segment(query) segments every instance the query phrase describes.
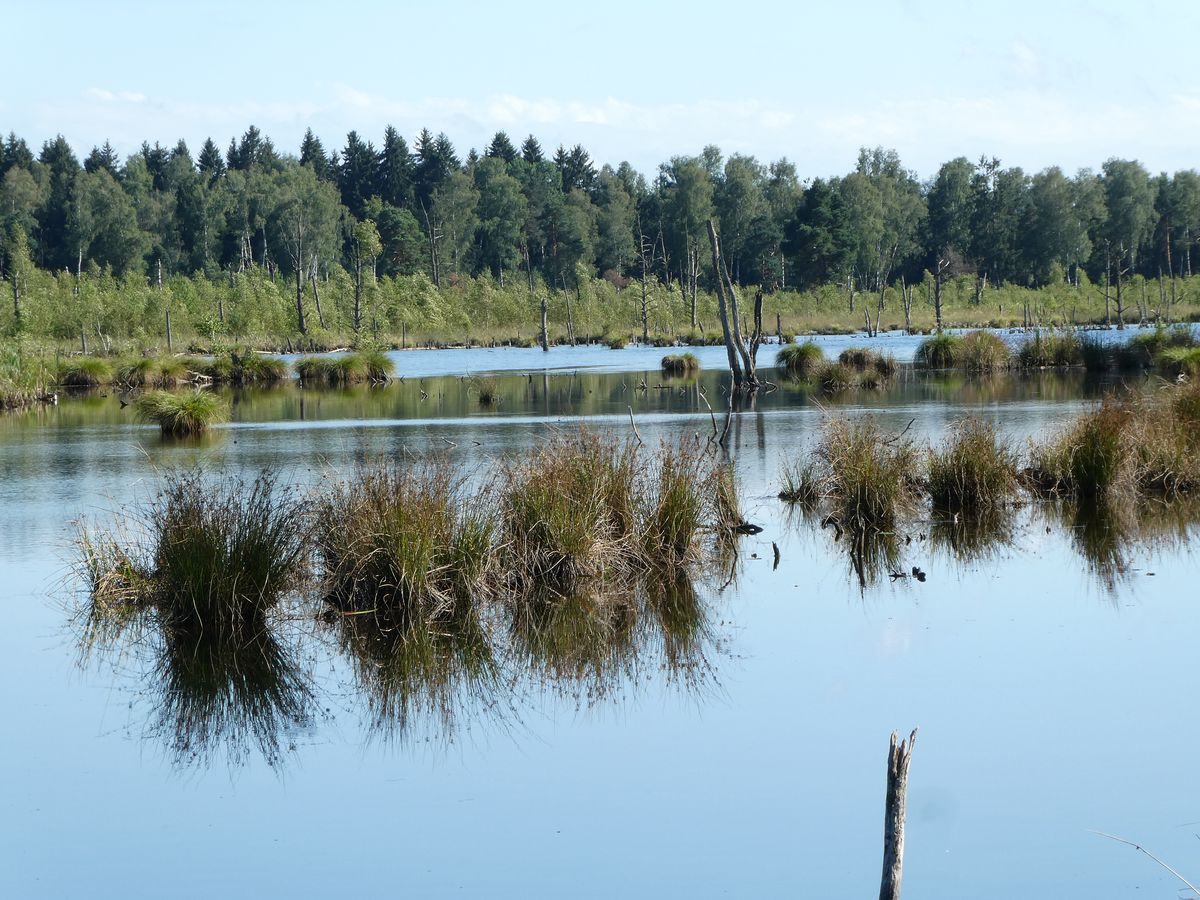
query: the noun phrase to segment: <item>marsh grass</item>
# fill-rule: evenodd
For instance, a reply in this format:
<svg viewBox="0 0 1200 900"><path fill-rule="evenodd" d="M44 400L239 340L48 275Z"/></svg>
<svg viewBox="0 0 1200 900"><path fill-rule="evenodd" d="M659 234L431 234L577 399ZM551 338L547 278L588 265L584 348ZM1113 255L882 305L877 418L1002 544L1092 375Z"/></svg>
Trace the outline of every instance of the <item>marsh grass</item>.
<svg viewBox="0 0 1200 900"><path fill-rule="evenodd" d="M33 403L45 394L47 385L53 380L51 365L43 354L31 351L19 344L2 344L0 348L0 410L25 406Z"/></svg>
<svg viewBox="0 0 1200 900"><path fill-rule="evenodd" d="M654 487L645 499L640 529L643 551L649 564L667 570L675 570L694 560L697 537L706 522L706 503L703 492L706 481L705 462L700 453L683 445L677 448L664 444L655 458L650 476Z"/></svg>
<svg viewBox="0 0 1200 900"><path fill-rule="evenodd" d="M358 383L383 383L390 379L394 371L394 362L384 353L375 349L333 357L315 356L303 357L294 363L294 368L301 382L310 385L323 385L334 386Z"/></svg>
<svg viewBox="0 0 1200 900"><path fill-rule="evenodd" d="M1160 356L1166 351L1186 349L1196 346L1196 340L1188 328L1166 328L1160 327L1151 332L1144 332L1133 336L1125 343L1114 348L1114 360L1118 368L1125 370L1133 370L1149 368L1156 366Z"/></svg>
<svg viewBox="0 0 1200 900"><path fill-rule="evenodd" d="M671 375L684 376L694 374L700 370L700 362L692 352L686 352L682 354L672 354L663 357L661 361L661 370L664 375Z"/></svg>
<svg viewBox="0 0 1200 900"><path fill-rule="evenodd" d="M816 454L826 474L825 493L832 498L843 525L852 530L884 530L893 528L899 511L911 505L918 478L918 455L912 442L903 436L884 431L872 417L831 417L825 423Z"/></svg>
<svg viewBox="0 0 1200 900"><path fill-rule="evenodd" d="M1090 353L1093 359L1099 344L1093 340L1086 342L1095 346L1084 347L1085 341L1072 331L1039 333L1026 341L1017 349L1016 364L1022 368L1064 368L1085 365Z"/></svg>
<svg viewBox="0 0 1200 900"><path fill-rule="evenodd" d="M156 497L132 514L138 540L120 541L123 532L99 532L83 527L78 540L78 567L88 588L88 621L100 628L105 622L120 627L141 613L153 609L164 627L197 640L236 640L265 628L266 617L291 592L299 587L308 573L308 522L301 505L289 493L278 488L274 477L265 473L248 486L239 478L211 479L196 471L169 474Z"/></svg>
<svg viewBox="0 0 1200 900"><path fill-rule="evenodd" d="M798 380L808 380L814 376L816 372L826 364L826 359L822 350L815 342L806 341L801 343L787 345L781 348L776 357L776 365L784 369L786 373Z"/></svg>
<svg viewBox="0 0 1200 900"><path fill-rule="evenodd" d="M199 371L217 383L228 383L236 386L276 384L287 379L289 370L286 362L280 358L262 354L247 350L231 350L227 355L214 357L211 361L198 365Z"/></svg>
<svg viewBox="0 0 1200 900"><path fill-rule="evenodd" d="M201 435L213 424L227 420L229 416L229 406L227 402L213 393L201 389L183 393L173 393L166 391L156 391L141 395L134 402L135 413L144 421L159 425L164 436L180 437Z"/></svg>
<svg viewBox="0 0 1200 900"><path fill-rule="evenodd" d="M464 478L451 471L448 461L439 459L418 463L381 463L360 469L321 495L317 502L315 536L325 572L325 595L334 606L344 611L370 611L399 629L418 630L461 616L463 610L486 601L490 587L494 524L487 494L467 492Z"/></svg>
<svg viewBox="0 0 1200 900"><path fill-rule="evenodd" d="M1177 346L1164 348L1155 355L1155 366L1160 372L1169 377L1176 378L1183 376L1192 379L1200 377L1200 347L1190 347Z"/></svg>
<svg viewBox="0 0 1200 900"><path fill-rule="evenodd" d="M501 528L511 570L527 583L545 585L568 591L584 579L630 568L637 554L635 536L638 510L636 487L636 451L633 444L581 431L578 435L558 437L521 460L511 460L501 472Z"/></svg>
<svg viewBox="0 0 1200 900"><path fill-rule="evenodd" d="M501 400L498 380L492 376L484 376L472 375L468 381L468 390L476 394L479 405L488 407L497 405Z"/></svg>
<svg viewBox="0 0 1200 900"><path fill-rule="evenodd" d="M171 357L160 358L154 357L143 357L123 363L117 370L113 381L125 388L146 387L166 388L179 386L188 383L191 379L188 361Z"/></svg>
<svg viewBox="0 0 1200 900"><path fill-rule="evenodd" d="M1007 368L1011 365L1013 353L1010 347L1000 336L990 331L976 330L962 336L954 351L955 367L970 373L985 373L999 371Z"/></svg>
<svg viewBox="0 0 1200 900"><path fill-rule="evenodd" d="M1137 478L1134 456L1124 434L1134 415L1129 404L1110 397L1099 406L1088 412L1046 441L1033 446L1027 475L1034 486L1043 491L1066 494L1089 501L1107 500L1118 494L1129 495L1135 490Z"/></svg>
<svg viewBox="0 0 1200 900"><path fill-rule="evenodd" d="M960 359L960 350L963 338L959 335L941 332L923 340L918 346L914 356L914 362L918 365L933 369L945 369L957 367Z"/></svg>
<svg viewBox="0 0 1200 900"><path fill-rule="evenodd" d="M997 435L994 425L975 417L967 417L952 424L948 438L941 447L928 450L928 490L935 509L953 513L962 512L973 514L996 509L1009 502L1017 486L1017 458L1009 443Z"/></svg>
<svg viewBox="0 0 1200 900"><path fill-rule="evenodd" d="M781 487L778 497L786 502L813 509L824 497L823 478L820 462L815 457L809 456L783 465L781 469Z"/></svg>
<svg viewBox="0 0 1200 900"><path fill-rule="evenodd" d="M91 387L110 384L113 380L113 369L105 360L94 357L80 357L69 360L59 366L57 381L60 385L75 387Z"/></svg>

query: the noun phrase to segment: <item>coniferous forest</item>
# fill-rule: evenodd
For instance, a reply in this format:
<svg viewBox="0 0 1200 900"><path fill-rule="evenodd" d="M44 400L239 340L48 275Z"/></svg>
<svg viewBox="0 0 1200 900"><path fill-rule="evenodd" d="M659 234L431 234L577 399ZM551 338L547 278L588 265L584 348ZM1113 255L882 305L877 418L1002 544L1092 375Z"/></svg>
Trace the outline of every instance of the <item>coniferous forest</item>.
<svg viewBox="0 0 1200 900"><path fill-rule="evenodd" d="M582 146L549 148L499 132L482 152L458 152L446 135L422 131L411 145L390 126L378 146L352 131L341 147L327 148L310 129L294 155L252 126L223 150L210 138L195 153L182 141L170 148L148 143L123 160L106 141L82 157L59 135L37 149L13 133L0 144L0 266L9 299L0 312L0 331L81 342L161 338L174 309L176 334L238 339L253 336L343 337L352 334L488 335L535 327L533 296L549 297L552 323L571 336L652 330L673 335L701 325L711 306L707 222L716 222L732 280L768 293L793 328L835 323L861 328L864 309L899 327L960 307L973 325L1168 318L1190 306L1189 279L1200 257L1200 175L1194 170L1155 174L1136 161L1110 158L1098 170L1025 172L993 158L949 160L927 178L907 169L894 150L863 148L851 173L815 178L785 158L769 163L707 147L697 156L675 156L647 175L625 163L600 165Z"/></svg>

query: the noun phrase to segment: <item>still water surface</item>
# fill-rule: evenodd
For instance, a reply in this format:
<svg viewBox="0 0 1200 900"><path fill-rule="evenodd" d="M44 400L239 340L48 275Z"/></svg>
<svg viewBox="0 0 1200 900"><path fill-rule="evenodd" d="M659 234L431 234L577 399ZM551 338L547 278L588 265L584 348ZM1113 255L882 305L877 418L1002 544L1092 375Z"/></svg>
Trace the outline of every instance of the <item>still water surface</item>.
<svg viewBox="0 0 1200 900"><path fill-rule="evenodd" d="M1059 425L1106 388L1076 375L1040 374L984 380L903 372L892 389L826 401L786 382L734 418L730 434L748 518L765 530L740 542L737 579L698 578L690 666L682 668L665 626L637 625L616 662L583 676L556 674L510 642L495 686L464 683L426 706L416 696L404 728L379 711L347 639L305 616L286 623L280 634L312 696L306 721L277 729L278 754L193 733L182 749L145 648L120 644L83 665L70 619L72 519L105 515L153 494L160 469L195 464L250 476L268 466L302 489L376 455L446 453L472 472L584 421L628 434L630 407L646 443L710 434L726 405L722 377L664 381L645 351L618 352L560 350L525 361L476 350L400 356L406 379L383 388L306 392L294 386L235 395L234 421L198 443L165 443L110 396L73 397L53 409L0 418L0 582L6 618L0 638L4 733L0 794L0 897L437 896L865 897L878 893L884 764L889 731L921 726L910 782L906 888L913 897L956 898L1176 896L1173 880L1135 852L1089 833L1092 828L1130 836L1196 874L1200 779L1195 761L1200 725L1192 710L1200 560L1184 542L1191 524L1155 517L1144 532L1100 539L1041 505L1018 511L1008 543L961 555L927 515L908 524L890 562L930 573L925 584L877 573L863 586L835 537L774 500L781 461L811 445L830 405L933 441L964 411L989 417L1018 442ZM482 408L462 373L501 370L499 406Z"/></svg>

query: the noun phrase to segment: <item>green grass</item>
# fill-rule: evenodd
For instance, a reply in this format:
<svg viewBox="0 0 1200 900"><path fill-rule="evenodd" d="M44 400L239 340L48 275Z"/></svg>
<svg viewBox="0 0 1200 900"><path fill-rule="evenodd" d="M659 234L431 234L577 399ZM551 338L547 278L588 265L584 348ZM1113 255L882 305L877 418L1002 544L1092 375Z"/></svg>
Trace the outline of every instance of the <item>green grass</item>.
<svg viewBox="0 0 1200 900"><path fill-rule="evenodd" d="M1085 365L1089 358L1095 359L1098 343L1093 341L1084 341L1073 331L1039 333L1025 341L1017 351L1016 363L1022 368L1064 368ZM1085 342L1092 346L1084 347Z"/></svg>
<svg viewBox="0 0 1200 900"><path fill-rule="evenodd" d="M637 520L636 451L632 445L581 431L577 436L557 438L518 461L510 462L501 475L501 527L510 570L526 582L568 591L587 578L628 569L636 556L634 539Z"/></svg>
<svg viewBox="0 0 1200 900"><path fill-rule="evenodd" d="M812 456L784 464L781 471L781 488L777 497L786 502L810 508L815 507L823 497L821 470L817 460Z"/></svg>
<svg viewBox="0 0 1200 900"><path fill-rule="evenodd" d="M141 538L130 546L110 534L82 532L79 543L81 567L89 584L93 613L104 617L153 608L164 627L197 640L247 639L264 628L265 616L302 582L308 567L308 524L302 506L277 486L274 477L265 473L248 486L238 478L212 479L197 471L170 474L155 499L134 512Z"/></svg>
<svg viewBox="0 0 1200 900"><path fill-rule="evenodd" d="M822 349L815 343L811 341L806 341L798 344L789 344L781 348L776 357L776 366L782 368L791 376L799 380L807 380L814 376L816 372L827 363Z"/></svg>
<svg viewBox="0 0 1200 900"><path fill-rule="evenodd" d="M818 458L825 472L825 493L833 499L842 525L855 530L885 529L893 527L898 512L910 502L918 479L917 456L914 444L902 436L885 432L872 417L845 418L836 416L825 423L818 449Z"/></svg>
<svg viewBox="0 0 1200 900"><path fill-rule="evenodd" d="M682 354L675 354L664 356L661 361L661 369L664 375L690 375L700 371L700 364L694 353L686 352Z"/></svg>
<svg viewBox="0 0 1200 900"><path fill-rule="evenodd" d="M113 372L111 366L104 360L94 357L80 357L66 361L60 366L57 379L57 383L64 386L81 387L91 387L110 384L113 380Z"/></svg>
<svg viewBox="0 0 1200 900"><path fill-rule="evenodd" d="M956 367L959 363L962 340L961 336L954 334L942 332L925 339L919 344L914 356L915 364L933 369L947 369Z"/></svg>
<svg viewBox="0 0 1200 900"><path fill-rule="evenodd" d="M188 383L191 378L188 361L172 357L143 357L120 364L116 371L115 382L125 388L146 387L166 388L179 386Z"/></svg>
<svg viewBox="0 0 1200 900"><path fill-rule="evenodd" d="M489 407L497 405L501 400L498 380L493 376L480 376L474 375L468 381L468 389L476 394L479 405Z"/></svg>
<svg viewBox="0 0 1200 900"><path fill-rule="evenodd" d="M134 403L136 413L141 420L159 425L164 436L192 436L204 433L211 425L229 419L229 404L221 398L207 391L197 390L184 393L173 393L165 391L156 391L139 396Z"/></svg>
<svg viewBox="0 0 1200 900"><path fill-rule="evenodd" d="M963 512L975 514L1000 507L1010 499L1017 485L1017 458L1009 444L998 436L993 425L975 417L967 417L952 424L948 439L942 447L930 450L928 460L928 490L935 509L951 512Z"/></svg>
<svg viewBox="0 0 1200 900"><path fill-rule="evenodd" d="M316 540L324 566L327 596L339 609L376 612L380 618L406 629L426 626L458 616L464 608L487 599L489 573L494 560L494 519L483 496L467 494L461 481L444 461L419 464L393 463L362 468L322 495L317 504Z"/></svg>
<svg viewBox="0 0 1200 900"><path fill-rule="evenodd" d="M1164 348L1157 353L1154 360L1156 369L1164 375L1169 377L1176 378L1183 376L1194 379L1200 376L1200 347L1173 346Z"/></svg>
<svg viewBox="0 0 1200 900"><path fill-rule="evenodd" d="M29 351L25 346L15 344L0 344L0 409L9 409L30 405L46 394L47 385L52 381L51 367L43 354Z"/></svg>
<svg viewBox="0 0 1200 900"><path fill-rule="evenodd" d="M693 560L697 535L705 523L706 503L703 493L706 480L704 461L699 452L682 445L676 449L664 445L654 461L654 471L651 477L655 488L648 499L641 526L643 551L651 565L671 571Z"/></svg>
<svg viewBox="0 0 1200 900"><path fill-rule="evenodd" d="M1012 352L1008 344L998 335L990 331L976 330L962 336L954 351L956 367L971 373L983 373L999 371L1008 367L1012 358Z"/></svg>
<svg viewBox="0 0 1200 900"><path fill-rule="evenodd" d="M369 382L378 383L387 381L394 372L394 362L382 351L364 351L335 357L311 356L298 359L294 365L295 371L302 382L308 385L326 385L330 386Z"/></svg>
<svg viewBox="0 0 1200 900"><path fill-rule="evenodd" d="M1132 424L1133 410L1129 405L1110 398L1069 425L1057 435L1034 446L1031 452L1031 463L1028 473L1034 486L1046 491L1064 493L1086 501L1106 501L1115 495L1130 492L1136 485L1135 462L1124 432Z"/></svg>

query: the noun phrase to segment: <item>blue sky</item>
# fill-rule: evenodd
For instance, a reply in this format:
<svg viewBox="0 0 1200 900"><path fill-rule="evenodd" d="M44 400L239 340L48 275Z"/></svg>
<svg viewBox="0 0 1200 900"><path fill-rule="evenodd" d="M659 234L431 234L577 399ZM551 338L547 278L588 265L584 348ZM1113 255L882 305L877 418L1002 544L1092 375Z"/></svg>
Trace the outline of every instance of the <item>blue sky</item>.
<svg viewBox="0 0 1200 900"><path fill-rule="evenodd" d="M171 144L183 136L194 150L210 134L222 148L252 122L292 153L309 125L329 148L342 146L350 128L377 143L389 122L410 140L422 126L447 133L461 152L483 147L498 128L519 140L532 131L547 148L581 141L599 163L628 160L648 175L669 156L696 153L706 144L768 160L789 156L803 177L843 173L852 167L860 145L896 148L905 164L927 178L948 158L990 155L1033 172L1055 163L1070 171L1116 156L1140 159L1153 171L1200 167L1200 70L1196 66L1200 5L1193 2L924 2L728 2L483 3L289 2L66 2L11 5L3 12L5 89L0 94L0 131L14 130L35 146L61 132L81 154L106 139L128 154L145 138Z"/></svg>

